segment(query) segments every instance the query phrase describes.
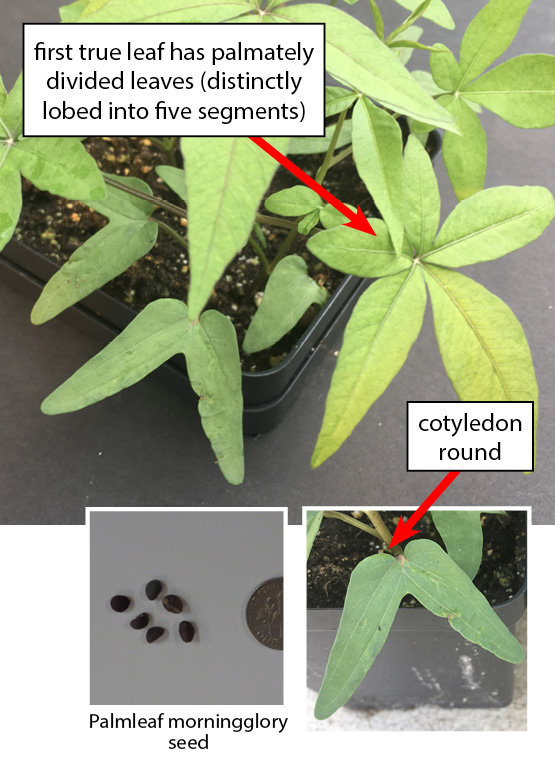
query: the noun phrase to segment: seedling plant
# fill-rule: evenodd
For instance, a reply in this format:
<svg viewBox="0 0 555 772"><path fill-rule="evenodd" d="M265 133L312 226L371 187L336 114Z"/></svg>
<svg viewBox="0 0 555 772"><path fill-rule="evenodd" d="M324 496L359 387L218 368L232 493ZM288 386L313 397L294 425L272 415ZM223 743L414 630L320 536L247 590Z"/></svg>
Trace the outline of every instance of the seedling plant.
<svg viewBox="0 0 555 772"><path fill-rule="evenodd" d="M384 551L365 558L356 566L351 575L339 627L315 707L315 718L326 719L349 700L366 675L386 641L397 611L404 597L409 593L433 614L447 619L451 627L469 641L511 663L522 662L525 654L520 644L499 618L485 597L473 583L482 561L483 538L480 511L431 511L433 522L445 545L445 550L438 544L428 539L410 540L403 549L399 544L388 551L392 536L378 511L366 510L353 516L341 512L311 511L307 512L307 559L324 517L337 518L371 534L383 542Z"/></svg>
<svg viewBox="0 0 555 772"><path fill-rule="evenodd" d="M418 335L429 294L440 353L456 393L462 400L537 400L537 386L525 332L504 301L454 269L500 257L538 238L555 214L552 192L543 187L505 186L483 190L488 148L479 115L483 107L521 128L539 128L555 124L555 56L539 54L522 55L489 69L512 42L531 0L489 0L464 32L458 59L443 44L422 42L423 29L415 24L421 17L450 30L455 24L442 0L395 0L411 13L398 28L386 32L378 3L370 0L373 30L336 7L307 3L293 6L277 0L144 0L139 5L119 0L81 0L59 9L62 23L142 23L151 22L290 23L323 22L326 26L326 70L340 85L326 88L326 115L330 122L325 138L271 139L282 154L322 154L315 180L322 184L334 166L353 163L382 217L369 220L377 236L344 227L346 218L306 186L293 184L263 199L278 164L247 138L152 138L167 154L168 163L155 170L180 203L155 195L143 180L103 173L78 138L28 138L22 135L22 77L8 95L0 81L0 249L16 229L21 207L20 175L53 195L81 200L108 219L108 224L82 244L46 285L31 315L34 324L43 324L117 276L154 248L161 229L188 258L190 278L188 301L164 297L147 305L120 335L46 398L41 408L48 415L78 410L134 384L175 354L184 354L192 387L198 396L202 425L227 480L235 485L244 479L240 352L233 323L220 311L204 310L217 281L248 242L259 261L259 273L244 302L263 296L242 344L246 353L267 349L289 332L309 308L326 305L329 293L308 273L305 259L291 251L298 234L307 237L307 250L333 270L374 280L358 301L346 329L312 462L318 467L338 449L399 371ZM424 147L431 128L444 129L443 156L459 203L439 229L440 198L434 171ZM414 48L430 52L430 71L408 70ZM272 258L268 258L267 228L272 227L284 238ZM161 209L174 214L179 224L173 227L156 216ZM410 133L405 143L399 119L407 120Z"/></svg>

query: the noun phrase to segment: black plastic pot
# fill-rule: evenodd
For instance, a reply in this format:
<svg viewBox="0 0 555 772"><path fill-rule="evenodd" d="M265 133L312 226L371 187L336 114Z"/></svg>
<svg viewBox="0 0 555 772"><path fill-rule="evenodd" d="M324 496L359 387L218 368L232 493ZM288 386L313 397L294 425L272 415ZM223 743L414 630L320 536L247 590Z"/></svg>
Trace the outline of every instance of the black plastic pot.
<svg viewBox="0 0 555 772"><path fill-rule="evenodd" d="M344 328L354 304L369 281L348 275L340 284L330 300L305 331L284 360L270 370L256 373L243 372L244 418L244 431L248 434L257 434L268 431L277 425L294 400L312 367L319 361ZM62 316L104 344L113 339L136 315L135 311L99 289L66 311ZM54 261L14 239L5 248L0 257L0 273L14 287L34 299L38 297L44 285L59 267ZM157 370L158 377L183 394L194 398L188 379L184 357L177 356Z"/></svg>
<svg viewBox="0 0 555 772"><path fill-rule="evenodd" d="M392 709L399 708L407 709L420 705L435 705L445 707L489 708L506 706L512 700L514 666L466 640L450 627L447 619L438 617L423 608L400 608L384 646L377 656L369 672L347 704L350 708ZM315 690L319 690L343 609L308 609L308 686ZM496 613L512 632L526 608L526 588L525 584L512 599L495 607Z"/></svg>

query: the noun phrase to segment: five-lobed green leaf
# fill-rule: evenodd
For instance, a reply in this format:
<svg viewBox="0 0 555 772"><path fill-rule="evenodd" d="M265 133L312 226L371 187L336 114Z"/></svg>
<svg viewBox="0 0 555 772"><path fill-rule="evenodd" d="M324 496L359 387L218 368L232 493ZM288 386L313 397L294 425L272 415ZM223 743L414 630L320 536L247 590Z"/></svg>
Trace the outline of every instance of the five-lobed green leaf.
<svg viewBox="0 0 555 772"><path fill-rule="evenodd" d="M434 524L444 543L449 557L473 580L478 571L482 560L483 536L481 521L481 513L477 511L466 510L462 511L451 510L443 511L433 509L431 513Z"/></svg>
<svg viewBox="0 0 555 772"><path fill-rule="evenodd" d="M31 313L31 320L35 325L46 322L122 273L152 248L156 241L158 233L158 224L148 219L155 207L147 201L132 196L109 185L106 198L100 202L86 201L84 202L109 219L108 224L81 245L46 284ZM134 178L126 178L126 184L142 192L152 195L152 191L146 183Z"/></svg>
<svg viewBox="0 0 555 772"><path fill-rule="evenodd" d="M426 304L426 292L420 269L414 267L396 275L381 279L373 283L359 299L348 322L327 398L324 418L312 459L312 467L318 467L341 446L371 406L385 390L404 363L409 352L420 331Z"/></svg>
<svg viewBox="0 0 555 772"><path fill-rule="evenodd" d="M191 281L189 295L189 308L192 318L198 316L204 307L214 286L230 261L246 243L260 202L277 166L277 162L247 137L218 137L194 138L184 137L180 142L185 161L188 204L188 234L190 253ZM273 138L272 145L282 152L286 152L287 140Z"/></svg>
<svg viewBox="0 0 555 772"><path fill-rule="evenodd" d="M402 186L403 154L403 143L399 123L386 111L378 107L364 96L356 103L353 113L353 155L358 173L372 196L379 211L388 227L390 238L397 255L402 253L404 236L403 221L403 191Z"/></svg>
<svg viewBox="0 0 555 772"><path fill-rule="evenodd" d="M243 344L244 351L250 353L268 348L278 341L297 324L307 309L313 304L322 305L326 302L328 295L327 291L316 283L307 273L307 266L303 258L296 255L289 255L280 261L270 276L260 304L247 331Z"/></svg>

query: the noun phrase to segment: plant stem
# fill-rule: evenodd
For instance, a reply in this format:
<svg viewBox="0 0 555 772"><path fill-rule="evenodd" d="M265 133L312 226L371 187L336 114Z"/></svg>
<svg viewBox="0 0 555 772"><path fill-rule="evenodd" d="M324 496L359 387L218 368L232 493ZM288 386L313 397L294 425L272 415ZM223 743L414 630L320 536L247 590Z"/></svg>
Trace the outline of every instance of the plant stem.
<svg viewBox="0 0 555 772"><path fill-rule="evenodd" d="M366 514L376 529L380 537L388 547L392 539L392 535L377 511L369 510L363 510L364 514ZM398 555L403 554L403 551L399 545L397 545L391 549L392 554Z"/></svg>
<svg viewBox="0 0 555 772"><path fill-rule="evenodd" d="M298 222L295 222L293 228L291 229L282 243L280 248L278 252L270 264L269 268L270 274L276 266L288 253L290 247L292 243L297 235L298 231Z"/></svg>
<svg viewBox="0 0 555 772"><path fill-rule="evenodd" d="M166 223L155 218L149 217L149 221L157 223L156 224L176 241L187 253L188 251L188 245L186 240L181 236L170 226Z"/></svg>
<svg viewBox="0 0 555 772"><path fill-rule="evenodd" d="M338 519L356 527L370 534L376 538L381 538L378 531L353 517L350 516L343 513L332 511L325 511L323 516L333 519Z"/></svg>
<svg viewBox="0 0 555 772"><path fill-rule="evenodd" d="M288 229L289 230L295 226L295 222L277 217L268 216L257 212L256 221L261 224L271 225Z"/></svg>
<svg viewBox="0 0 555 772"><path fill-rule="evenodd" d="M121 181L110 178L107 174L103 173L104 181L109 185L143 200L145 200L160 208L177 215L186 219L188 215L186 210L156 196L145 193L130 186Z"/></svg>
<svg viewBox="0 0 555 772"><path fill-rule="evenodd" d="M351 155L353 151L353 147L352 144L346 148L336 154L331 160L329 165L328 170L344 159Z"/></svg>
<svg viewBox="0 0 555 772"><path fill-rule="evenodd" d="M270 267L265 253L261 246L252 235L248 237L248 242L259 258L266 274L269 275L270 273Z"/></svg>
<svg viewBox="0 0 555 772"><path fill-rule="evenodd" d="M318 184L322 184L329 167L344 121L349 108L347 108L341 112L337 122L327 150L322 164L318 170L315 179Z"/></svg>

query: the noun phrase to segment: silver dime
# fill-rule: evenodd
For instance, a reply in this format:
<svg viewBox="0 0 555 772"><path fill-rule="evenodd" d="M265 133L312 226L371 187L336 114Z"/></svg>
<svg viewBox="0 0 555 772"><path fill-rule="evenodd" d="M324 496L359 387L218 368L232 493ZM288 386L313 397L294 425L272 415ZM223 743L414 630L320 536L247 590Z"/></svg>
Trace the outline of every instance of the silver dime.
<svg viewBox="0 0 555 772"><path fill-rule="evenodd" d="M246 621L252 635L262 644L272 649L283 650L283 577L268 580L255 589L248 602L246 612Z"/></svg>

